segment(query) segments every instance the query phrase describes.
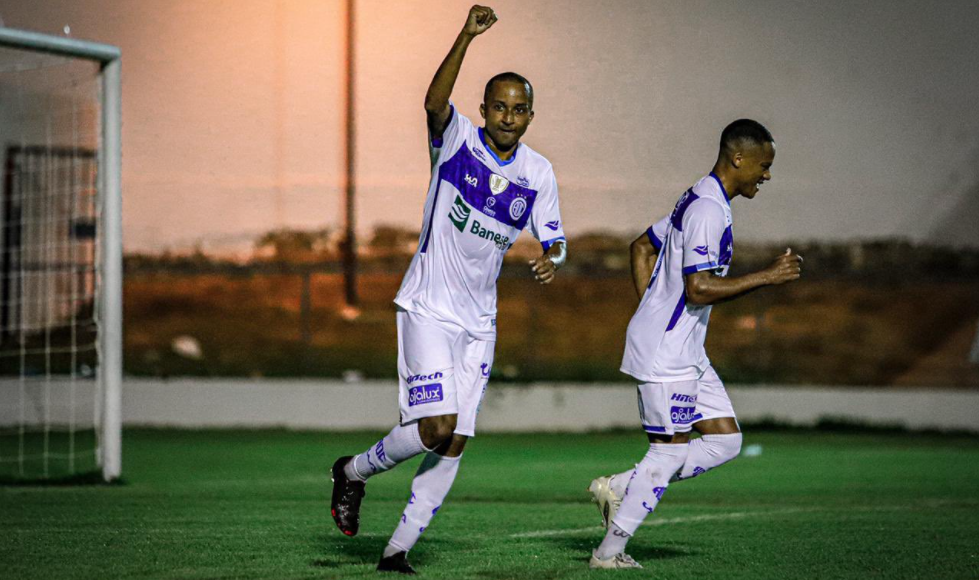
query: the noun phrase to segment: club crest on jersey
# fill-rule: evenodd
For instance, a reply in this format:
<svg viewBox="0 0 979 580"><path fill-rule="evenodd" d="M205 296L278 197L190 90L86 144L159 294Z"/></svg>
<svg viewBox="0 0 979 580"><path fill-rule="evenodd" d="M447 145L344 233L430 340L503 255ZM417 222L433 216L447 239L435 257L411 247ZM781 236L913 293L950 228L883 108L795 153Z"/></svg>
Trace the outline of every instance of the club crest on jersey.
<svg viewBox="0 0 979 580"><path fill-rule="evenodd" d="M461 197L457 195L448 215L449 219L460 232L464 232L466 224L470 216L471 210Z"/></svg>
<svg viewBox="0 0 979 580"><path fill-rule="evenodd" d="M491 174L490 179L490 189L493 195L499 194L506 190L510 183L507 179L499 175L495 174Z"/></svg>
<svg viewBox="0 0 979 580"><path fill-rule="evenodd" d="M524 198L518 197L519 198L514 198L510 205L509 212L510 217L514 220L519 220L522 215L523 215L527 208L527 203Z"/></svg>

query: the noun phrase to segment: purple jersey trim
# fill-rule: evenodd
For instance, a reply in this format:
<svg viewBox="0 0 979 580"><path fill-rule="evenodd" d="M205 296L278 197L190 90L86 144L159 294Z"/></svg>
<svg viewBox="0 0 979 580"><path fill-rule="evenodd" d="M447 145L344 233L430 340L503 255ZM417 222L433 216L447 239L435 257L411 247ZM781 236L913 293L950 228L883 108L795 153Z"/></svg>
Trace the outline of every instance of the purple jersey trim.
<svg viewBox="0 0 979 580"><path fill-rule="evenodd" d="M686 275L694 273L705 270L716 269L718 266L716 262L712 261L704 263L685 267L682 269L682 273Z"/></svg>
<svg viewBox="0 0 979 580"><path fill-rule="evenodd" d="M566 238L563 236L562 236L546 241L542 241L541 244L544 252L547 252L551 246L555 243L559 241L566 241Z"/></svg>

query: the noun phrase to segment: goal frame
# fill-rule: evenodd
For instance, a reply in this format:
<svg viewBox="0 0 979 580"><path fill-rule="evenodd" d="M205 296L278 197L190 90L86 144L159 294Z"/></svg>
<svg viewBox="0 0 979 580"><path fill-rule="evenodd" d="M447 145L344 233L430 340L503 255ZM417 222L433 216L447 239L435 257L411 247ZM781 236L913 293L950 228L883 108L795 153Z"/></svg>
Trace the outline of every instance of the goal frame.
<svg viewBox="0 0 979 580"><path fill-rule="evenodd" d="M97 232L102 265L101 280L101 291L98 296L101 318L99 329L98 347L100 351L99 376L102 386L100 437L98 460L104 481L110 482L119 478L121 473L122 399L122 273L121 177L121 50L116 46L0 27L0 46L9 48L83 59L96 62L100 65L101 88L101 108L98 181L102 196L98 203L101 216L101 226Z"/></svg>

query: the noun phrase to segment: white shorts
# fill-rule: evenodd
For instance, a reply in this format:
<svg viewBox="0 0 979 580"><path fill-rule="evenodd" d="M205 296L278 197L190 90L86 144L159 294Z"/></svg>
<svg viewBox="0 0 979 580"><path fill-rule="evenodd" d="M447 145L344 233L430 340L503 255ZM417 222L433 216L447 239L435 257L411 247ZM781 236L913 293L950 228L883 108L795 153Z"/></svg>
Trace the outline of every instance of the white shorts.
<svg viewBox="0 0 979 580"><path fill-rule="evenodd" d="M669 435L689 432L694 424L700 421L727 417L736 418L734 411L725 387L711 365L698 380L657 383L651 382L638 384L638 394L640 417L644 430L648 433Z"/></svg>
<svg viewBox="0 0 979 580"><path fill-rule="evenodd" d="M495 342L475 339L459 326L443 322L399 308L396 316L398 337L399 404L402 424L410 423L425 417L456 414L458 419L454 433L470 437L474 436L476 418L487 384L493 362Z"/></svg>

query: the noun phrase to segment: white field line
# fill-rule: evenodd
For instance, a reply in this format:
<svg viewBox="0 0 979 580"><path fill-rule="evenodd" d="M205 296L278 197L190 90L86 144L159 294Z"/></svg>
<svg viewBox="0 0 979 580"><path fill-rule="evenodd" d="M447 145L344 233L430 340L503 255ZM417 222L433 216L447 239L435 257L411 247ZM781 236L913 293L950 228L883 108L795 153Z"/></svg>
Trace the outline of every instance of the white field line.
<svg viewBox="0 0 979 580"><path fill-rule="evenodd" d="M795 513L799 513L827 511L836 511L841 508L817 507L809 507L807 508L788 508L777 510L727 513L653 519L643 522L640 526L659 526L692 523L705 521L730 520L753 517L778 516ZM604 530L603 526L590 526L592 527L552 530L544 530L511 534L511 538L524 538L549 537L587 533ZM915 506L908 505L906 506L885 506L855 507L845 508L849 512L867 512L904 511L915 509ZM950 502L945 500L926 502L931 507L939 507Z"/></svg>
<svg viewBox="0 0 979 580"><path fill-rule="evenodd" d="M749 512L737 512L668 518L653 519L643 522L641 526L659 526L692 523L706 521L739 519L750 517L773 516L795 513L805 512L820 511L821 508L788 508L780 510ZM511 534L511 538L525 538L548 537L580 534L604 530L603 526L590 526L592 527L554 530L544 530Z"/></svg>

